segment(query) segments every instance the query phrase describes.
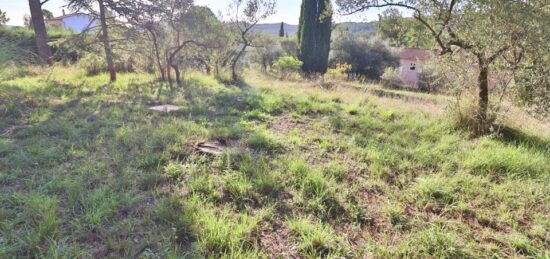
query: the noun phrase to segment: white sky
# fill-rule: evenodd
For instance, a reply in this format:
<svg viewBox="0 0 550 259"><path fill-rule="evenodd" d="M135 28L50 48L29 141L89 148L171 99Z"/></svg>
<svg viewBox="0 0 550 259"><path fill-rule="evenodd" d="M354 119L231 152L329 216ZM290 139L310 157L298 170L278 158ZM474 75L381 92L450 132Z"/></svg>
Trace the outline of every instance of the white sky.
<svg viewBox="0 0 550 259"><path fill-rule="evenodd" d="M301 1L299 0L277 0L277 13L261 23L276 23L283 22L291 24L298 24ZM11 20L7 23L10 25L23 25L23 16L30 13L27 0L0 0L0 10L4 11ZM377 14L381 11L374 9L358 15L348 16L336 16L335 20L339 22L346 21L354 21L358 22L363 21L372 21L377 19ZM210 7L217 15L221 11L224 15L228 5L231 0L195 0L196 4ZM51 11L56 16L61 15L63 7L67 2L66 0L51 0L44 5L44 9Z"/></svg>

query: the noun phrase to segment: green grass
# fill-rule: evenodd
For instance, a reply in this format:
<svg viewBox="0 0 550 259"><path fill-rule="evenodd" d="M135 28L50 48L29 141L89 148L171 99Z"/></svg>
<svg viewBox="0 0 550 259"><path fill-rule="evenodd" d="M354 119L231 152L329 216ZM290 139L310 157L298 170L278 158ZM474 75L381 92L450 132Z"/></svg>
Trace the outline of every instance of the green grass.
<svg viewBox="0 0 550 259"><path fill-rule="evenodd" d="M109 85L107 74L88 77L79 69L57 67L49 71L37 70L28 76L1 81L0 128L0 258L38 257L45 258L117 257L142 258L276 258L282 253L295 257L364 258L460 258L483 257L545 258L549 256L550 214L550 140L548 136L536 135L520 130L510 130L499 136L469 139L467 133L455 130L445 117L419 111L401 112L401 107L425 106L417 100L378 97L353 87L340 87L332 91L317 89L309 81L277 82L251 71L243 87L227 86L211 77L196 73L187 74L185 87L171 90L148 74L120 74L117 82ZM193 149L194 143L214 138L227 144L229 150L218 156L203 154ZM167 114L148 111L148 107L159 102L181 105L181 111ZM442 101L442 97L398 91L392 93Z"/></svg>
<svg viewBox="0 0 550 259"><path fill-rule="evenodd" d="M343 243L340 237L338 237L332 228L326 224L313 222L310 218L290 218L285 222L290 230L295 234L299 250L306 256L311 258L320 257L327 257L336 256L337 253L344 249Z"/></svg>

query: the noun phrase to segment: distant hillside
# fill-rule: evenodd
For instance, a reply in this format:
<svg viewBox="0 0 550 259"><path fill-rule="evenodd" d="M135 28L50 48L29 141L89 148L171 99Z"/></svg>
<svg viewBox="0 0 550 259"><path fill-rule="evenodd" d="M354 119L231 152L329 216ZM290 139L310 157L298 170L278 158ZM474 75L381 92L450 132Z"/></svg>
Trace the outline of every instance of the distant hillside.
<svg viewBox="0 0 550 259"><path fill-rule="evenodd" d="M376 22L359 22L361 23L353 22L343 22L345 23L340 23L336 25L342 27L349 29L348 30L352 33L354 34L359 33L373 34L375 31Z"/></svg>
<svg viewBox="0 0 550 259"><path fill-rule="evenodd" d="M358 23L354 22L343 22L345 23L340 23L335 26L338 26L348 28L350 32L355 34L358 33L365 33L369 34L374 33L375 29L376 22L367 22L363 23L363 22ZM254 27L254 31L261 31L271 35L278 35L280 28L280 23L270 23L268 24L259 24ZM284 26L285 32L290 35L297 33L298 29L298 25L286 24L285 22Z"/></svg>
<svg viewBox="0 0 550 259"><path fill-rule="evenodd" d="M254 31L261 31L271 35L279 35L280 25L280 23L272 23L270 24L259 24L254 27ZM298 25L296 25L286 24L285 22L284 26L285 34L286 32L289 36L290 35L297 33L298 29Z"/></svg>

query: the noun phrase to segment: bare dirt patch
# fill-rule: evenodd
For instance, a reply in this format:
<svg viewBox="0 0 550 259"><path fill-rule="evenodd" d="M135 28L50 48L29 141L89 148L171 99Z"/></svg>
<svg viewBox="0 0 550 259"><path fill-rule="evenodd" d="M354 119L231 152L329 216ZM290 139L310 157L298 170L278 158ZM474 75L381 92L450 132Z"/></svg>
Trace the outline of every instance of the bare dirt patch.
<svg viewBox="0 0 550 259"><path fill-rule="evenodd" d="M297 129L301 136L306 136L309 129L308 123L304 121L300 121L295 119L289 114L285 114L269 124L268 129L278 136L284 136L290 134L292 130Z"/></svg>

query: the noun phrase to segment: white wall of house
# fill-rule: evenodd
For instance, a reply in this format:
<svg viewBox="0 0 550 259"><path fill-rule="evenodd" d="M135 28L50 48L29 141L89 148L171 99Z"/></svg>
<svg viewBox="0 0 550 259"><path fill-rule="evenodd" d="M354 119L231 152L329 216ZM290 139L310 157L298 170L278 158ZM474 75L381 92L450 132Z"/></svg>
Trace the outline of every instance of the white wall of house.
<svg viewBox="0 0 550 259"><path fill-rule="evenodd" d="M403 81L408 84L417 84L419 80L419 74L422 70L422 62L419 60L405 59L401 59L400 62L400 76Z"/></svg>
<svg viewBox="0 0 550 259"><path fill-rule="evenodd" d="M90 27L94 27L97 23L94 19L94 18L88 15L84 14L76 14L78 15L69 16L63 19L64 26L65 28L74 30L76 32L81 32Z"/></svg>

